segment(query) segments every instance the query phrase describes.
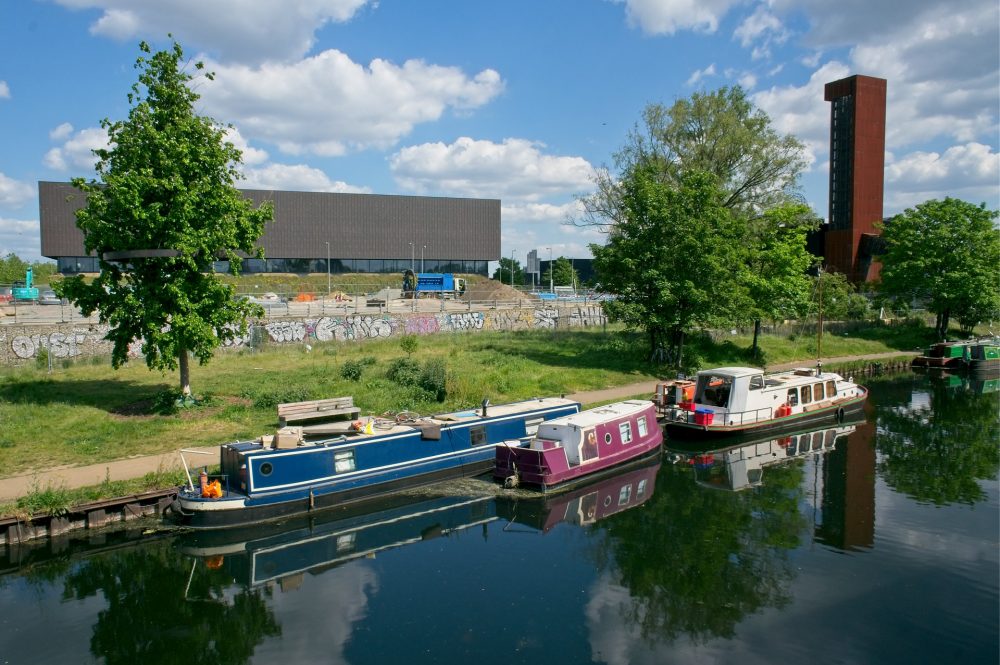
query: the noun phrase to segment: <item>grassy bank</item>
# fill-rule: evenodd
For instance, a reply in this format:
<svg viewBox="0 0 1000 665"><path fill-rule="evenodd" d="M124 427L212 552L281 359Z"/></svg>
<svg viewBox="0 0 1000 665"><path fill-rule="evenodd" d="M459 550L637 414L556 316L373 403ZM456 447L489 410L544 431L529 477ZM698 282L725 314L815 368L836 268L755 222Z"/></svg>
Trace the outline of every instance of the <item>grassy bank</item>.
<svg viewBox="0 0 1000 665"><path fill-rule="evenodd" d="M649 365L643 339L620 331L583 330L439 335L414 338L417 347L408 356L399 338L370 342L265 347L263 351L220 353L209 365L193 367L192 384L202 402L171 414L177 375L149 371L140 361L114 372L107 364L75 364L52 374L33 368L9 369L0 374L0 477L66 465L90 464L257 436L275 429L277 403L351 395L364 414L406 410L427 413L475 406L488 397L494 404L531 397L600 389L651 379L674 372ZM919 345L885 328L866 335L824 336L824 356L848 356L915 348ZM733 335L716 342L697 336L687 347L688 358L696 358L702 367L751 363L746 350L752 340L746 335ZM787 335L762 337L761 345L769 364L815 357L815 338ZM438 401L433 390L419 375L430 367L442 368L443 401Z"/></svg>

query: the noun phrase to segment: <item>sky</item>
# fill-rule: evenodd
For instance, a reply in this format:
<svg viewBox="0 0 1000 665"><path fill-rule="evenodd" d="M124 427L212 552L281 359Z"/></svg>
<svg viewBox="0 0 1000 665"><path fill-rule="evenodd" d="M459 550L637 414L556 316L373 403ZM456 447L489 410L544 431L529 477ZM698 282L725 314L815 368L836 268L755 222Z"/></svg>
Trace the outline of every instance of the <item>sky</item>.
<svg viewBox="0 0 1000 665"><path fill-rule="evenodd" d="M952 197L1000 209L998 118L1000 111L1000 5L994 0L766 0L506 0L502 2L367 0L4 0L0 6L0 256L13 252L28 260L40 259L38 182L95 177L92 149L107 144L100 120L126 118L140 40L167 49L172 34L193 62L203 61L216 79L197 78L198 112L232 127L230 139L243 150L243 188L491 198L501 200L501 254L524 264L527 252L587 259L591 243L604 244L603 233L567 223L580 217L578 198L592 192L594 169L609 166L648 103L669 104L697 93L740 84L781 134L792 134L805 144L809 166L800 183L806 200L820 217L828 216L829 103L823 100L823 84L858 73L888 81L884 215L891 215L930 199Z"/></svg>

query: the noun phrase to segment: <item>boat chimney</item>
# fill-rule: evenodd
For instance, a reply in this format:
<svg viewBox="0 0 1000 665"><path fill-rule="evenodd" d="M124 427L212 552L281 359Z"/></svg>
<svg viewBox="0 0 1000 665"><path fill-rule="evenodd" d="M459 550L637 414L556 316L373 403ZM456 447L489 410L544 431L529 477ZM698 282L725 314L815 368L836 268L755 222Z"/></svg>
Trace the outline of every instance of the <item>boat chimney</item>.
<svg viewBox="0 0 1000 665"><path fill-rule="evenodd" d="M484 398L482 402L482 410L481 414L483 418L487 417L487 408L490 404L490 402L488 398Z"/></svg>

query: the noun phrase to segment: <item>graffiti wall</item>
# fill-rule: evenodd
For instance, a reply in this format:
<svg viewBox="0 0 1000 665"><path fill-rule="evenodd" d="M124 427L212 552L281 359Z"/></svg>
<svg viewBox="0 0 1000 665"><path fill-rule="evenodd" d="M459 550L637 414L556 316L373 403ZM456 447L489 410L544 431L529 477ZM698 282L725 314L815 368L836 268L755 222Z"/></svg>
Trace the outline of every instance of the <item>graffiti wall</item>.
<svg viewBox="0 0 1000 665"><path fill-rule="evenodd" d="M362 314L316 318L277 318L257 323L254 330L226 343L225 348L245 348L257 344L299 344L311 342L356 341L414 334L419 335L466 332L562 329L605 325L606 319L600 305L580 306L547 306L535 308L434 313ZM53 324L49 325L0 325L0 364L17 365L35 361L43 349L56 360L110 355L112 346L105 338L108 328L104 325ZM141 353L141 342L135 342L130 349L130 355L137 356Z"/></svg>

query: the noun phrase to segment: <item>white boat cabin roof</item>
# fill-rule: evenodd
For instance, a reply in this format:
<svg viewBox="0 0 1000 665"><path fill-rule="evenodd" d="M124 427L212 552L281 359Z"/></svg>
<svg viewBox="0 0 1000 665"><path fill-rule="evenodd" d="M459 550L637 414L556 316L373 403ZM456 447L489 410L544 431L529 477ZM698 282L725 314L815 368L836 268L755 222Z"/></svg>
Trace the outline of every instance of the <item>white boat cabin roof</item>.
<svg viewBox="0 0 1000 665"><path fill-rule="evenodd" d="M723 367L704 370L698 372L699 377L704 375L723 376L734 378L746 376L765 374L764 369L734 366L730 367Z"/></svg>
<svg viewBox="0 0 1000 665"><path fill-rule="evenodd" d="M571 427L579 429L587 429L603 423L627 417L639 413L654 405L650 400L627 400L609 404L566 416L561 417L547 421L542 424L542 428L561 427Z"/></svg>

